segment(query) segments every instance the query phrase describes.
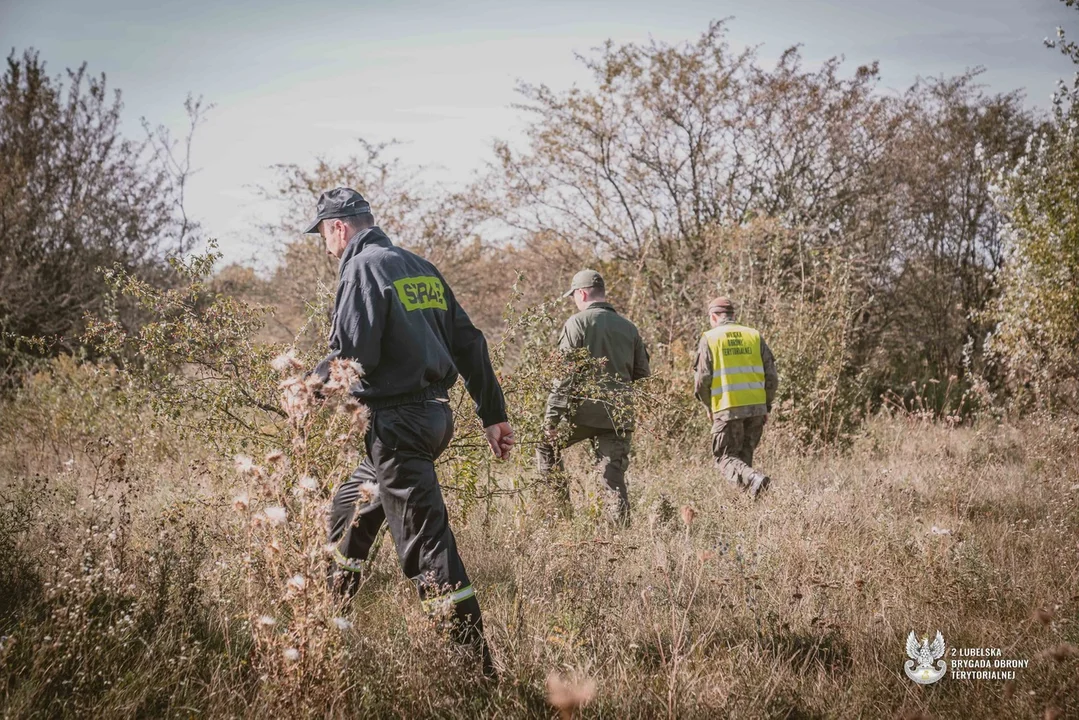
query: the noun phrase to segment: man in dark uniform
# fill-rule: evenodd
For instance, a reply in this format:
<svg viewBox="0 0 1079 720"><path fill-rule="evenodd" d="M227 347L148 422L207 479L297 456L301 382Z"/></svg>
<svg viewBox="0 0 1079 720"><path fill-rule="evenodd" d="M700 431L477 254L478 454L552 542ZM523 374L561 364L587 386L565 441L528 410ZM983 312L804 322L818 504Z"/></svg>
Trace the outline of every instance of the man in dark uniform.
<svg viewBox="0 0 1079 720"><path fill-rule="evenodd" d="M448 283L430 262L397 246L375 225L370 206L354 189L337 188L319 197L317 216L305 232L322 234L328 252L340 261L329 354L314 371L326 378L331 361L340 358L360 363L363 375L351 388L351 393L371 410L371 419L365 438L366 459L335 493L328 536L335 549L333 580L338 589L349 594L384 520L388 525L403 571L414 581L425 609L432 615L452 617L455 638L480 650L485 674L494 673L483 632L479 603L456 546L433 462L447 448L453 433L453 418L447 394L460 373L473 400L491 450L498 459L507 459L515 440L507 418L504 397L490 360L486 340L458 303Z"/></svg>

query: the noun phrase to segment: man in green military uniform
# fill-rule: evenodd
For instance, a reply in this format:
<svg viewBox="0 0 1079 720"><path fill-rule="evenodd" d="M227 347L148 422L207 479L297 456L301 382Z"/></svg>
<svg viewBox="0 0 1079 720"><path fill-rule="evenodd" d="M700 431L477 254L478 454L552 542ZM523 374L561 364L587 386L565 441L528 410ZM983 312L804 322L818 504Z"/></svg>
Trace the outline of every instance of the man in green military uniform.
<svg viewBox="0 0 1079 720"><path fill-rule="evenodd" d="M696 362L695 395L707 406L712 425L712 445L716 466L733 485L749 491L755 499L770 484L770 478L752 468L753 454L762 436L778 385L774 356L757 330L734 322L735 307L727 297L717 297L709 303L708 310L711 329L703 334L699 345Z"/></svg>
<svg viewBox="0 0 1079 720"><path fill-rule="evenodd" d="M554 489L564 509L569 510L569 495L561 457L563 449L585 440L591 441L601 469L605 487L605 502L609 517L621 524L629 524L629 506L625 475L629 462L630 443L634 425L631 413L626 412L629 384L650 375L648 352L635 325L617 313L607 300L604 279L595 270L583 270L575 275L566 297L572 297L579 311L566 321L559 340L559 348L564 354L583 347L592 358L604 359L603 367L607 377L605 399L591 399L580 396L571 379L560 381L548 398L546 416L548 430L547 439L537 448L537 461L541 474ZM556 431L563 419L569 423L568 434Z"/></svg>

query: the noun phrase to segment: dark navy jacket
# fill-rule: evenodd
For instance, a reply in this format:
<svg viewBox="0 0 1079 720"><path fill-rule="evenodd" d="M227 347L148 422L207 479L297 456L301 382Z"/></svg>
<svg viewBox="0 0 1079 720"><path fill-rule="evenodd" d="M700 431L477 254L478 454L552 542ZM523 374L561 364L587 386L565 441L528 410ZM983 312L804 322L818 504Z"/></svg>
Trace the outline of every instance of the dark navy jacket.
<svg viewBox="0 0 1079 720"><path fill-rule="evenodd" d="M316 372L326 377L330 360L341 358L355 360L363 367L364 375L351 391L372 409L445 397L460 373L476 405L477 413L485 427L507 420L504 397L490 361L487 342L455 298L449 286L434 265L417 255L394 245L381 229L375 227L360 232L350 240L342 257L330 341L331 354L320 363Z"/></svg>

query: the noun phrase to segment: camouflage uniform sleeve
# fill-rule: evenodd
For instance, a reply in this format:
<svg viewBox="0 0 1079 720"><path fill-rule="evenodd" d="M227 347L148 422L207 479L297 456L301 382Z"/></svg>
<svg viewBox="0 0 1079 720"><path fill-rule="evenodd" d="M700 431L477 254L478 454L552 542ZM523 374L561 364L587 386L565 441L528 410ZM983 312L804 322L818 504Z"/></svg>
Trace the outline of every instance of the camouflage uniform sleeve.
<svg viewBox="0 0 1079 720"><path fill-rule="evenodd" d="M695 362L695 395L711 412L711 385L713 369L712 364L711 352L706 338L702 335L697 351Z"/></svg>
<svg viewBox="0 0 1079 720"><path fill-rule="evenodd" d="M768 345L762 338L761 343L761 352L765 377L765 385L767 409L770 413L777 392L779 380L774 356Z"/></svg>

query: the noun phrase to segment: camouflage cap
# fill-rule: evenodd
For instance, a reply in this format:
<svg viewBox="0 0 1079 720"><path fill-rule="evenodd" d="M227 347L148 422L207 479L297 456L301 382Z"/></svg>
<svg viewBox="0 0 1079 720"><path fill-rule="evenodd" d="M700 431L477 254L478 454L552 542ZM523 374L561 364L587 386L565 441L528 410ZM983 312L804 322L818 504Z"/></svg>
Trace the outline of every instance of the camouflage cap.
<svg viewBox="0 0 1079 720"><path fill-rule="evenodd" d="M572 295L575 290L582 289L597 288L601 290L605 290L605 284L603 278L597 271L589 269L584 269L575 274L572 280L570 290L564 293L563 297L568 297Z"/></svg>
<svg viewBox="0 0 1079 720"><path fill-rule="evenodd" d="M733 316L735 309L733 302L726 296L719 296L711 300L708 305L708 314L729 315Z"/></svg>

